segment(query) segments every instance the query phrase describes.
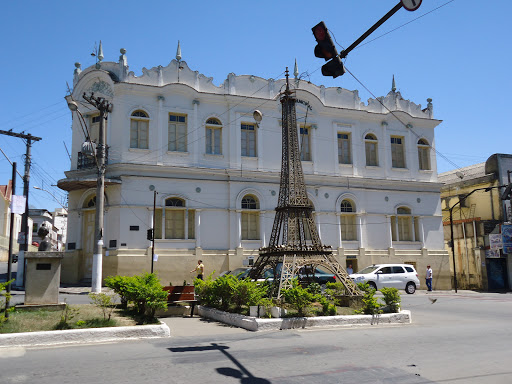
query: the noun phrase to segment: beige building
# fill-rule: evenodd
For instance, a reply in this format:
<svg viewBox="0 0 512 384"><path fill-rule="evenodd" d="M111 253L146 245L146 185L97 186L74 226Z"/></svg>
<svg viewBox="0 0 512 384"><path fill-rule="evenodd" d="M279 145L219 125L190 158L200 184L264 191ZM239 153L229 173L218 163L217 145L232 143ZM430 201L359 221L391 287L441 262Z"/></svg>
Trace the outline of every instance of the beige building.
<svg viewBox="0 0 512 384"><path fill-rule="evenodd" d="M501 234L501 227L504 222L510 221L510 202L501 198L505 188L501 187L510 184L510 170L512 170L512 155L494 154L485 162L452 171L439 174L439 181L444 183L441 194L445 243L450 253L450 266L453 282L454 260L457 277L457 286L461 289L506 290L512 286L512 256L503 253L502 249L492 252L489 245L489 233ZM455 256L452 255L450 244L451 238L450 207L452 211Z"/></svg>

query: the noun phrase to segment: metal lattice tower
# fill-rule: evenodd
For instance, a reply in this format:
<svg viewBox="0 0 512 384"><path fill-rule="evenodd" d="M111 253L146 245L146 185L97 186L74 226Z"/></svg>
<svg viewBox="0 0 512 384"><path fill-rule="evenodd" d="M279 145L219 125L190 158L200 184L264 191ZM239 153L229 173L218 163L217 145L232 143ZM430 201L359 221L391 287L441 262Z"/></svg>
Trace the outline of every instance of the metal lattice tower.
<svg viewBox="0 0 512 384"><path fill-rule="evenodd" d="M281 289L291 288L293 278L297 276L300 268L306 266L310 266L314 269L318 266L322 266L331 271L345 287L348 294L359 295L359 291L346 272L333 255L331 247L322 245L315 223L313 215L313 209L307 196L299 150L296 113L296 99L289 87L288 72L286 68L286 88L280 100L282 105L282 163L278 204L271 234L269 246L261 249L258 257L250 273L251 278L255 279L261 276L266 268L271 267L276 272L278 263L282 263L280 283L277 297L281 297Z"/></svg>

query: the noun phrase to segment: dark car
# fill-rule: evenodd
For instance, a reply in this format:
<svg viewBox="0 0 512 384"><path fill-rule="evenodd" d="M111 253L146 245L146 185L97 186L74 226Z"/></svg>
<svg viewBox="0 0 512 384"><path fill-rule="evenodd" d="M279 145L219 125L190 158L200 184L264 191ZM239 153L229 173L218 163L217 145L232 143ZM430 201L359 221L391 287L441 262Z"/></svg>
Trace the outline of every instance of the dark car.
<svg viewBox="0 0 512 384"><path fill-rule="evenodd" d="M311 266L304 266L299 271L299 280L301 284L309 285L311 282L315 282L323 286L328 282L336 282L336 276L331 273L318 268L313 269Z"/></svg>
<svg viewBox="0 0 512 384"><path fill-rule="evenodd" d="M17 263L18 261L18 254L12 254L12 263Z"/></svg>

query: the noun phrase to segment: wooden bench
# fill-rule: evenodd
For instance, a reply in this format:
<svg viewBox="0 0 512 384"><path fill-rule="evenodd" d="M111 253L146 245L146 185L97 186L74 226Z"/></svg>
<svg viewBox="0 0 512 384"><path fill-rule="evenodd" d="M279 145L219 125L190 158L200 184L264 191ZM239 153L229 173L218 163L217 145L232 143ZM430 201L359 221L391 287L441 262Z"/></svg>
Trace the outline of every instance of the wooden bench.
<svg viewBox="0 0 512 384"><path fill-rule="evenodd" d="M193 317L195 305L200 301L196 297L195 293L194 286L165 286L163 289L168 292L168 296L167 301L168 304L187 303L191 305L191 312L190 317Z"/></svg>

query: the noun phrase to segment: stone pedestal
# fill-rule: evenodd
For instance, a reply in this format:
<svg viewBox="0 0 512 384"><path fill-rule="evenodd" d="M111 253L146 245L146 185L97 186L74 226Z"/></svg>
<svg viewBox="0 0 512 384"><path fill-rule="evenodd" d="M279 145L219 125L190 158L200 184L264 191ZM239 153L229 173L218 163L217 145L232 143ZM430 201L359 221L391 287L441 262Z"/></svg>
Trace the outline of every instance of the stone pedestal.
<svg viewBox="0 0 512 384"><path fill-rule="evenodd" d="M63 252L43 251L45 252L25 252L26 267L25 300L25 305L58 304L59 300L60 275L61 271L61 260L63 257Z"/></svg>

